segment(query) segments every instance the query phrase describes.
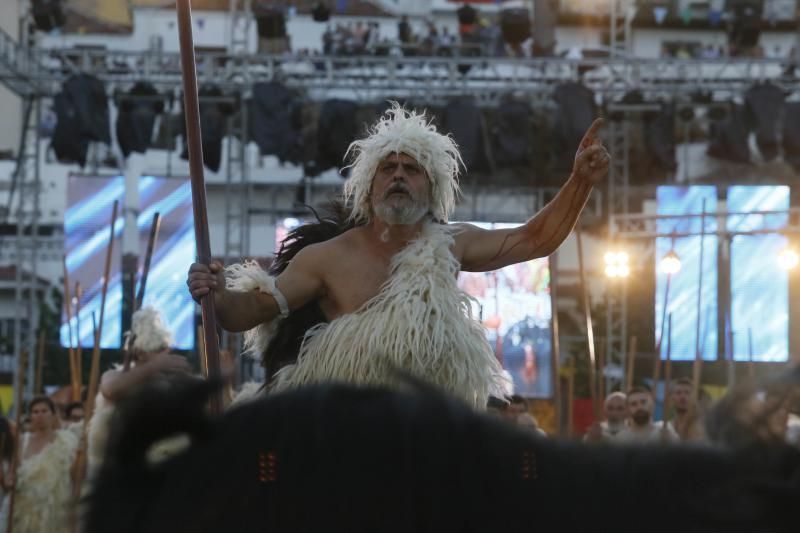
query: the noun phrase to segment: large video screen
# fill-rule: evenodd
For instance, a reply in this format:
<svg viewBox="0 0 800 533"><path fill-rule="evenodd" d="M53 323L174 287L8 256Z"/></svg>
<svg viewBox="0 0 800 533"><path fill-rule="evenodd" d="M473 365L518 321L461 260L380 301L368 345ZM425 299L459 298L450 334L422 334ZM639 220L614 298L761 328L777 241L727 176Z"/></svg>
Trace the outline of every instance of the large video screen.
<svg viewBox="0 0 800 533"><path fill-rule="evenodd" d="M701 267L700 263L701 237L697 235L677 238L661 237L656 239L656 268L655 329L657 342L662 330L662 317L666 300L666 316L672 315L671 351L670 357L675 360L692 360L696 358L697 324L700 320L700 344L703 360L717 359L717 257L718 237L714 234L703 237L702 283L700 311L698 317L697 300ZM660 186L657 190L657 214L662 215L676 215L701 214L705 199L705 211L713 213L717 208L717 191L715 186ZM656 227L660 233L697 233L701 228L700 216L659 220ZM659 268L659 262L670 250L674 250L681 262L681 270L671 277L668 296L665 289L667 277ZM710 217L705 224L706 232L716 232L716 218ZM667 343L665 331L661 349L662 358L666 358Z"/></svg>
<svg viewBox="0 0 800 533"><path fill-rule="evenodd" d="M735 360L749 361L751 338L753 361L783 362L788 360L789 348L788 273L778 264L778 254L789 243L785 235L774 234L734 235L731 247L731 326L733 334L733 352ZM786 211L790 205L790 191L788 186L733 186L728 189L727 202L727 212L746 213L757 211ZM784 225L788 222L788 215L753 215L729 217L728 226L729 231L749 231Z"/></svg>
<svg viewBox="0 0 800 533"><path fill-rule="evenodd" d="M92 312L99 318L103 275L113 201L120 200L120 208L115 228L115 239L101 341L101 348L119 348L121 343L121 327L122 293L120 268L121 244L124 222L121 210L124 188L124 176L101 177L73 175L69 177L65 223L65 251L72 293L76 282L80 282L83 292L79 305L81 315L72 319L72 342L65 318L60 331L62 345L76 344L79 330L81 346L93 347ZM139 237L140 275L153 215L157 211L161 213L162 219L160 232L153 255L145 293L144 305L158 308L174 335L174 349L194 349L194 320L195 306L185 286L185 276L196 255L195 251L191 191L188 180L142 176L139 181L140 208L137 222ZM76 307L73 303L73 316Z"/></svg>
<svg viewBox="0 0 800 533"><path fill-rule="evenodd" d="M549 259L541 258L487 273L477 273L461 272L458 282L460 287L475 299L473 311L487 329L487 339L504 367L512 377L516 394L534 398L549 398L553 393L551 366L552 337L551 332L552 315ZM480 223L471 223L485 229L517 228L518 224Z"/></svg>

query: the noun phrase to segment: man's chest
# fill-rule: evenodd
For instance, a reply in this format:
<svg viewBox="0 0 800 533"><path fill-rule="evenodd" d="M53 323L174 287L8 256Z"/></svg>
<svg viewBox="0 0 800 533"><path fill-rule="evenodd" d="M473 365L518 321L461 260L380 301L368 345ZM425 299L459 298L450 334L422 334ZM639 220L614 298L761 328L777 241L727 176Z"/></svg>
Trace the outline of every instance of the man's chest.
<svg viewBox="0 0 800 533"><path fill-rule="evenodd" d="M326 290L322 305L323 310L328 318L332 319L344 314L356 312L379 293L390 276L390 261L360 253L351 253L348 257L327 269L325 280Z"/></svg>

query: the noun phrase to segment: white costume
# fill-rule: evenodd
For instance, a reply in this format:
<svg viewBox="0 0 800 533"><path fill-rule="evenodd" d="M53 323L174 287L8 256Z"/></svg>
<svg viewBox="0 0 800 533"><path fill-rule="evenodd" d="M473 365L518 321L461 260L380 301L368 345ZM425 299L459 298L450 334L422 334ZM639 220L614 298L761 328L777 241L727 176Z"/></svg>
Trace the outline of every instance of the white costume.
<svg viewBox="0 0 800 533"><path fill-rule="evenodd" d="M460 266L451 251L454 241L452 228L430 220L424 226L420 235L392 258L389 277L379 292L356 312L341 316L329 323L318 325L307 332L296 363L283 368L275 375L272 391L325 381L334 381L368 385L390 385L398 382L398 369L435 384L477 408L485 408L489 395L503 396L507 380L487 341L482 326L471 315L471 298L458 288L456 281ZM353 203L352 219L368 223L371 217L369 194L373 177L380 161L391 153L406 153L424 167L431 182L431 218L445 222L453 210L458 188L456 179L460 162L457 147L449 137L439 134L423 115L407 112L395 105L373 130L368 138L353 143L350 150L356 157L351 176L345 185L344 195ZM258 290L273 295L280 305L283 296L276 290L274 279L253 262L227 267L227 289L238 291ZM253 353L261 353L266 347L280 317L268 324L262 324L245 335L246 348Z"/></svg>
<svg viewBox="0 0 800 533"><path fill-rule="evenodd" d="M173 340L171 332L165 326L158 311L150 307L145 307L135 313L132 318L132 328L126 339L126 350L133 350L143 352L156 352L172 345ZM102 462L105 452L109 429L109 424L114 412L114 404L98 391L95 400L94 412L88 426L87 445L88 478L90 482ZM118 366L115 370L120 371L122 367Z"/></svg>
<svg viewBox="0 0 800 533"><path fill-rule="evenodd" d="M71 531L69 518L70 512L69 506L72 502L72 486L70 472L75 456L78 444L78 440L70 430L57 430L55 434L55 439L36 455L22 461L17 468L17 485L14 504L13 525L13 533L67 533ZM30 434L24 434L22 441L22 453L27 448ZM3 517L7 516L9 501L8 496L4 502ZM6 524L5 520L1 527L5 532Z"/></svg>

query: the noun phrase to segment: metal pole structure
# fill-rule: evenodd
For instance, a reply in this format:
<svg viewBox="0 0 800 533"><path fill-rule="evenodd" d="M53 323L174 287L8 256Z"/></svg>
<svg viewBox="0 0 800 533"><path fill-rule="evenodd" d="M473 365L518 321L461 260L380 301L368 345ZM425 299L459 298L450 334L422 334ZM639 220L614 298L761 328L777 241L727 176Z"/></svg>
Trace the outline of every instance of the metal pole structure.
<svg viewBox="0 0 800 533"><path fill-rule="evenodd" d="M704 247L706 207L706 201L704 197L702 201L700 243L699 262L698 285L696 304L696 345L695 358L693 368L693 390L692 397L694 405L698 399L702 367L703 347L703 340L701 337L701 329L702 315L701 311L702 301L703 278Z"/></svg>
<svg viewBox="0 0 800 533"><path fill-rule="evenodd" d="M589 388L594 418L595 422L600 420L600 410L597 397L596 384L596 365L594 339L592 319L591 315L589 290L586 278L583 257L582 241L580 228L576 227L575 232L578 254L579 269L583 300L583 308L585 320L588 359L587 363Z"/></svg>
<svg viewBox="0 0 800 533"><path fill-rule="evenodd" d="M199 263L211 264L211 253L204 176L199 111L199 104L192 32L191 5L189 0L177 0L177 8L186 126L192 194L196 244ZM216 321L213 291L201 299L203 335L209 378L218 379L220 375L219 347L216 328ZM212 396L210 404L213 413L217 414L222 412L222 397L220 391Z"/></svg>
<svg viewBox="0 0 800 533"><path fill-rule="evenodd" d="M664 378L664 410L662 418L663 422L663 428L666 429L668 421L668 418L671 407L671 397L670 393L671 385L671 334L672 316L671 312L668 316L667 341L666 356Z"/></svg>

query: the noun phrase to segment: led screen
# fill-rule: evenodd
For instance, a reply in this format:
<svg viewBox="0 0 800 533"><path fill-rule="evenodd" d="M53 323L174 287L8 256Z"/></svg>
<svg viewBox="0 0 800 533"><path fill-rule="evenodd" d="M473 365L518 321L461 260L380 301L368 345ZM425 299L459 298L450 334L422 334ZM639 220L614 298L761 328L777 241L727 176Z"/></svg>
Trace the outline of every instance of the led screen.
<svg viewBox="0 0 800 533"><path fill-rule="evenodd" d="M696 357L696 348L698 341L697 324L700 319L699 342L703 359L710 360L717 358L717 256L718 238L713 234L704 236L703 242L701 306L698 317L697 298L700 282L700 263L701 237L697 235L682 237L661 237L656 239L656 297L655 301L656 339L660 336L665 302L667 315L672 314L671 358L675 360L690 360ZM660 186L657 190L657 215L676 215L701 214L704 200L706 212L715 212L717 208L717 195L715 186ZM700 217L661 219L657 222L658 233L698 233L702 227ZM671 277L668 295L666 291L667 276L658 269L658 263L670 250L674 250L681 262L681 270ZM716 232L716 219L712 216L705 224L706 231ZM666 332L661 347L662 358L666 358Z"/></svg>
<svg viewBox="0 0 800 533"><path fill-rule="evenodd" d="M161 228L154 252L143 304L154 306L161 312L175 339L174 347L180 349L194 349L194 318L195 306L185 286L185 277L189 266L195 258L195 252L191 192L188 180L143 176L139 181L140 210L137 221L139 240L140 270L142 265L154 212L159 211L162 217ZM92 323L92 312L99 318L103 272L110 228L110 218L114 200L122 200L124 192L124 176L102 177L78 176L74 175L69 177L67 207L65 218L65 251L72 292L76 281L83 287L79 317L73 317L71 345L75 345L79 329L81 346L89 347L93 346ZM122 295L120 268L121 244L124 222L120 208L115 229L115 238L101 342L101 348L120 348ZM66 346L71 342L65 320L61 328L61 343Z"/></svg>
<svg viewBox="0 0 800 533"><path fill-rule="evenodd" d="M546 257L484 273L461 272L458 282L460 287L475 299L473 311L487 329L487 339L504 367L513 377L515 393L528 397L543 398L552 396L551 354L552 347L551 326L552 317L549 262ZM472 223L487 230L514 227L518 224L506 224Z"/></svg>
<svg viewBox="0 0 800 533"><path fill-rule="evenodd" d="M785 236L775 233L750 235L734 235L731 246L731 325L733 336L733 353L736 360L749 360L751 338L753 361L787 361L789 349L788 274L777 262L778 253L789 244ZM728 189L727 210L732 213L750 213L754 211L784 211L789 208L789 186L733 186ZM754 214L745 216L734 216L728 218L728 229L737 232L758 230L779 227L787 223L787 215L767 215Z"/></svg>

